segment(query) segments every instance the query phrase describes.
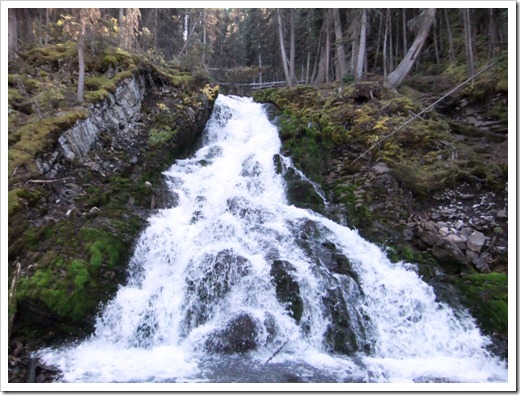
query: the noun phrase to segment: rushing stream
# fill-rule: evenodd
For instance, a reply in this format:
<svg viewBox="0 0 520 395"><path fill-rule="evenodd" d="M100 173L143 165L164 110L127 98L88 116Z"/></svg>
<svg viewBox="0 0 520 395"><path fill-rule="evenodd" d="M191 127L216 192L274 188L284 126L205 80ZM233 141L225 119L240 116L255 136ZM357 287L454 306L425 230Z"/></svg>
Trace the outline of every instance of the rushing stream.
<svg viewBox="0 0 520 395"><path fill-rule="evenodd" d="M380 248L364 240L354 231L313 212L288 204L283 169L291 165L289 159L279 156L280 142L277 130L268 120L263 107L250 99L221 95L204 133L202 147L190 158L178 161L164 174L176 204L156 213L141 236L130 264L129 279L98 317L94 334L84 342L39 352L40 358L62 370L61 382L358 382L507 382L507 365L485 350L490 341L482 335L469 315L438 302L432 289L418 277L412 264L390 262Z"/></svg>

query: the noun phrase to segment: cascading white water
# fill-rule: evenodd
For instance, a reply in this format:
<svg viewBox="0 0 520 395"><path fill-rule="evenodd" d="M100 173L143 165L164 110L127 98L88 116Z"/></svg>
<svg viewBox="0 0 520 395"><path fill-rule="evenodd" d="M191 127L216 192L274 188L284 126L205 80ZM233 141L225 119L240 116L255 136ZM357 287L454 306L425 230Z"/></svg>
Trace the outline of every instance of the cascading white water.
<svg viewBox="0 0 520 395"><path fill-rule="evenodd" d="M203 146L191 158L178 161L164 174L177 203L173 207L161 210L149 220L149 225L140 238L130 265L129 280L105 308L97 321L95 333L86 341L62 348L42 350L39 355L45 362L60 367L63 382L383 382L507 382L507 365L485 350L489 340L480 334L471 317L435 300L433 290L419 278L411 264L392 264L378 247L364 240L354 231L311 211L295 207L287 202L283 175L276 171L273 157L279 154L280 142L276 128L268 121L262 106L249 99L220 95L205 132Z"/></svg>

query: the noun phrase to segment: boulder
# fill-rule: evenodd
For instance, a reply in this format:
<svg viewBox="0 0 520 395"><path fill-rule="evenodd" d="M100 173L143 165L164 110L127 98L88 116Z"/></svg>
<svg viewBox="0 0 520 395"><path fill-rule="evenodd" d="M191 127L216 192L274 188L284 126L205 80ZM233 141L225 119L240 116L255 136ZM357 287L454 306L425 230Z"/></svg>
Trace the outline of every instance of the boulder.
<svg viewBox="0 0 520 395"><path fill-rule="evenodd" d="M295 280L294 275L295 270L290 262L283 260L275 260L272 265L270 273L272 278L272 281L276 289L276 295L281 304L285 305L290 316L299 324L303 313L304 305L300 295L300 290L298 282Z"/></svg>
<svg viewBox="0 0 520 395"><path fill-rule="evenodd" d="M480 251L485 242L486 238L484 234L478 231L475 231L467 238L466 243L467 246L471 251L478 252Z"/></svg>
<svg viewBox="0 0 520 395"><path fill-rule="evenodd" d="M254 350L257 348L256 338L258 331L255 321L248 313L241 313L240 314L231 319L226 325L224 329L218 330L211 334L206 341L205 346L207 352L229 354L242 353Z"/></svg>

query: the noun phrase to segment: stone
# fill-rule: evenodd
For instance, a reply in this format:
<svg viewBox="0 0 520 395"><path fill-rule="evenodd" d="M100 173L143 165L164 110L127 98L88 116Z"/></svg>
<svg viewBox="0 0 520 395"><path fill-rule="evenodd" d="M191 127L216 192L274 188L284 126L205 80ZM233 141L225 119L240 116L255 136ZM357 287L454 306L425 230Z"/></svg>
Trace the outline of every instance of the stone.
<svg viewBox="0 0 520 395"><path fill-rule="evenodd" d="M300 295L300 290L298 282L294 279L293 274L295 270L293 266L290 262L283 260L275 260L272 265L270 273L272 281L275 286L277 299L285 306L290 316L298 323L300 322L303 311L303 301Z"/></svg>
<svg viewBox="0 0 520 395"><path fill-rule="evenodd" d="M468 259L480 272L484 273L488 273L491 271L490 270L486 261L483 257L479 256L476 252L469 250L467 250L466 255Z"/></svg>
<svg viewBox="0 0 520 395"><path fill-rule="evenodd" d="M436 257L439 263L442 264L450 265L454 263L466 265L467 263L467 259L465 255L457 245L457 244L449 241L445 239L441 239L438 243L433 246L431 252L434 257Z"/></svg>
<svg viewBox="0 0 520 395"><path fill-rule="evenodd" d="M502 210L498 210L496 216L498 218L506 219L507 218L507 214L505 210L501 209Z"/></svg>
<svg viewBox="0 0 520 395"><path fill-rule="evenodd" d="M414 235L414 234L413 230L409 228L405 228L402 233L403 233L403 238L407 241L411 241L413 239Z"/></svg>
<svg viewBox="0 0 520 395"><path fill-rule="evenodd" d="M467 247L471 250L475 252L479 252L484 244L486 239L486 238L484 234L478 231L474 231L467 239L466 241Z"/></svg>
<svg viewBox="0 0 520 395"><path fill-rule="evenodd" d="M434 223L430 221L427 221L422 224L422 225L425 230L433 232L437 232L437 228L435 224L436 223Z"/></svg>
<svg viewBox="0 0 520 395"><path fill-rule="evenodd" d="M443 227L439 229L439 234L443 237L447 236L449 233L449 229L447 227Z"/></svg>
<svg viewBox="0 0 520 395"><path fill-rule="evenodd" d="M439 242L440 237L441 238L437 231L425 231L419 236L421 241L422 241L427 245L432 246Z"/></svg>
<svg viewBox="0 0 520 395"><path fill-rule="evenodd" d="M379 162L374 166L372 167L372 171L376 172L374 173L383 174L389 172L390 170L385 162Z"/></svg>
<svg viewBox="0 0 520 395"><path fill-rule="evenodd" d="M210 335L205 344L207 351L217 353L230 354L241 353L257 349L256 338L258 331L256 324L252 317L246 313L242 313L232 318L227 324L225 328L217 331Z"/></svg>

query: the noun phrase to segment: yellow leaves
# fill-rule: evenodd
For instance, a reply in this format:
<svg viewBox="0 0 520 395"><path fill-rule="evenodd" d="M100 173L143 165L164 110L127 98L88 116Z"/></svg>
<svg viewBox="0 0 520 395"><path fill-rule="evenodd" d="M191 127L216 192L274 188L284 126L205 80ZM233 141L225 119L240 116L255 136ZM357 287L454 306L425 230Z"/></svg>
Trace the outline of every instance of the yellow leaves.
<svg viewBox="0 0 520 395"><path fill-rule="evenodd" d="M158 105L157 106L160 111L168 111L168 107L164 103L160 102L156 104Z"/></svg>
<svg viewBox="0 0 520 395"><path fill-rule="evenodd" d="M374 126L373 129L379 131L385 131L389 129L385 126L385 124L388 119L388 118L385 117L378 120Z"/></svg>

